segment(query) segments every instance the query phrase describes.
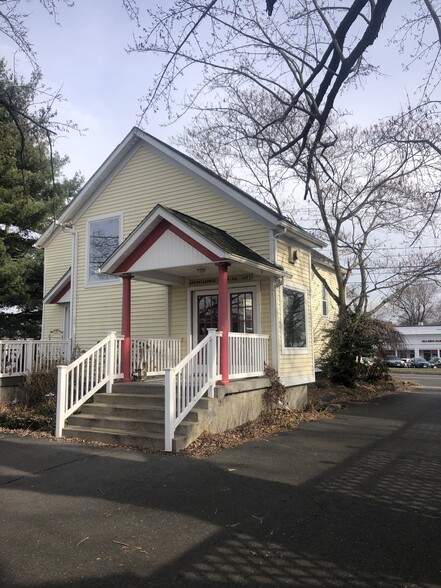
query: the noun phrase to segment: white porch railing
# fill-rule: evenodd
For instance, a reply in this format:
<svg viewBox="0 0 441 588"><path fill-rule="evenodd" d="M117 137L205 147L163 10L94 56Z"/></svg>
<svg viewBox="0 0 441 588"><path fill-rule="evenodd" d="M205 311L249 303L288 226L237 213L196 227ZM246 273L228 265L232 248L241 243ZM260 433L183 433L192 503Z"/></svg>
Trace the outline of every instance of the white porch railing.
<svg viewBox="0 0 441 588"><path fill-rule="evenodd" d="M268 347L269 335L258 334L230 333L229 334L229 379L236 379L263 375L265 366L269 362Z"/></svg>
<svg viewBox="0 0 441 588"><path fill-rule="evenodd" d="M181 358L181 339L173 338L136 338L131 337L131 373L140 373L144 376L161 375L165 373L165 369L177 365Z"/></svg>
<svg viewBox="0 0 441 588"><path fill-rule="evenodd" d="M0 377L12 375L24 375L36 370L43 370L48 368L55 363L59 364L69 362L71 355L71 344L70 340L53 341L49 340L39 340L27 339L25 340L0 340Z"/></svg>
<svg viewBox="0 0 441 588"><path fill-rule="evenodd" d="M209 397L213 397L217 370L217 339L221 337L221 333L210 329L208 334L176 367L165 369L165 451L172 451L172 444L176 428L203 395L207 392Z"/></svg>
<svg viewBox="0 0 441 588"><path fill-rule="evenodd" d="M56 436L60 438L67 417L74 412L96 392L106 384L107 392L111 392L112 385L115 379L122 378L121 367L121 343L123 339L113 332L69 365L58 367L57 411L56 426Z"/></svg>
<svg viewBox="0 0 441 588"><path fill-rule="evenodd" d="M176 428L203 395L207 392L209 397L213 397L215 382L221 378L220 369L220 341L222 333L211 329L205 339L200 343L174 368L166 369L165 374L165 451L172 451L172 444ZM264 374L265 365L268 361L268 351L269 335L234 333L229 333L229 379L260 376Z"/></svg>

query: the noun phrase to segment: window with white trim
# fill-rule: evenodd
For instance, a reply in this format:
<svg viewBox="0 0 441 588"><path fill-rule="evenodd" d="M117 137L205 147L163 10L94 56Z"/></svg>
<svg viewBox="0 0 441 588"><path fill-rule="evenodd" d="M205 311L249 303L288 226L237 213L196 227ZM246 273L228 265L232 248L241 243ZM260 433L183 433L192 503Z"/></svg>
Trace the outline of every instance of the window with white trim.
<svg viewBox="0 0 441 588"><path fill-rule="evenodd" d="M284 348L289 349L302 348L306 348L307 344L306 329L306 316L305 293L291 288L283 287L283 326Z"/></svg>
<svg viewBox="0 0 441 588"><path fill-rule="evenodd" d="M322 315L327 317L328 313L328 293L324 284L322 284Z"/></svg>
<svg viewBox="0 0 441 588"><path fill-rule="evenodd" d="M121 223L121 216L115 216L88 221L88 226L87 271L87 283L90 285L118 281L115 277L103 274L97 274L96 271L114 251L120 243Z"/></svg>

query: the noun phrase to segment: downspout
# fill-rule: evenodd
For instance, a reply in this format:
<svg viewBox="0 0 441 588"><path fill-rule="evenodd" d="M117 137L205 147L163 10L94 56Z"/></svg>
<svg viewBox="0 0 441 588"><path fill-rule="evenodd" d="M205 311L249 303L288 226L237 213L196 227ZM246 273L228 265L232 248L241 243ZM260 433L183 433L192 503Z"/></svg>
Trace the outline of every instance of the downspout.
<svg viewBox="0 0 441 588"><path fill-rule="evenodd" d="M312 267L312 262L311 249L310 251L309 275L310 291L310 296L309 294L310 302L310 319L311 341L312 363L313 374L314 378L313 381L315 382L316 378L315 377L316 372L315 361L315 338L314 327L313 304L313 297L312 280L313 276Z"/></svg>
<svg viewBox="0 0 441 588"><path fill-rule="evenodd" d="M40 339L43 340L44 330L43 332L45 321L44 323L45 311L45 304L42 303L41 325L40 332ZM46 282L46 271L44 271L43 278L43 297L45 296L46 290L45 286ZM44 256L45 256L45 251L43 252ZM45 263L44 266L45 268Z"/></svg>
<svg viewBox="0 0 441 588"><path fill-rule="evenodd" d="M273 277L270 281L270 294L271 316L272 349L272 360L273 368L277 371L279 370L280 360L280 338L279 319L279 303L278 292L280 285L279 281ZM281 229L270 231L270 261L275 264L277 264L277 240L279 236L287 232L287 228L279 228Z"/></svg>
<svg viewBox="0 0 441 588"><path fill-rule="evenodd" d="M71 276L71 288L70 292L71 296L70 309L70 335L71 347L70 351L72 355L75 346L76 338L76 318L77 300L76 296L77 286L77 261L78 239L78 233L75 228L64 225L63 229L71 234L72 238Z"/></svg>

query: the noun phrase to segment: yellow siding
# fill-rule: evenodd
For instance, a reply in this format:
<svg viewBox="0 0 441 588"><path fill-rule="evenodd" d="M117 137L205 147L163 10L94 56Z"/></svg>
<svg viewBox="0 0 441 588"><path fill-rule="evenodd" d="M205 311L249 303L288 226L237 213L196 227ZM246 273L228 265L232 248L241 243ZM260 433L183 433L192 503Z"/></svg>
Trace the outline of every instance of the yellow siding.
<svg viewBox="0 0 441 588"><path fill-rule="evenodd" d="M330 326L337 315L337 305L329 295L327 296L328 306L328 313L325 317L323 314L322 297L322 284L318 277L313 272L312 277L312 294L313 316L314 340L314 349L316 361L320 359L325 347L327 338L326 331ZM337 285L335 273L333 270L322 265L319 265L320 274L325 278L328 284L335 293L337 290Z"/></svg>
<svg viewBox="0 0 441 588"><path fill-rule="evenodd" d="M78 267L76 323L76 337L78 345L85 348L93 344L111 330L120 332L121 314L121 284L86 287L85 282L86 260L86 240L87 220L96 217L123 212L123 237L125 238L158 203L190 215L223 229L265 257L269 256L269 232L264 226L208 188L143 146L134 155L91 205L74 226L78 232ZM166 316L166 305L167 297L165 287L133 283L132 312L133 335L165 336L167 327ZM176 331L177 310L172 306L173 319L170 319L171 328ZM185 302L185 321L187 311Z"/></svg>
<svg viewBox="0 0 441 588"><path fill-rule="evenodd" d="M294 264L289 263L289 252L290 246L283 242L278 241L277 248L277 263L283 266L288 273L292 274L292 277L285 279L284 285L288 287L298 288L305 292L306 310L307 347L305 351L302 350L297 353L283 353L283 320L282 287L277 288L277 313L279 340L279 373L280 377L284 378L308 376L314 374L313 341L313 336L312 319L310 298L311 294L310 286L311 282L311 271L310 252L299 247L295 247L298 258Z"/></svg>
<svg viewBox="0 0 441 588"><path fill-rule="evenodd" d="M67 271L71 265L71 258L72 238L71 234L66 231L59 231L57 234L45 249L44 254L44 295L48 293ZM63 310L60 304L46 304L44 309L42 331L42 339L48 339L54 331L62 328L62 324Z"/></svg>
<svg viewBox="0 0 441 588"><path fill-rule="evenodd" d="M44 254L44 295L55 285L71 266L71 256L72 238L71 234L66 231L59 231L57 234L45 249Z"/></svg>
<svg viewBox="0 0 441 588"><path fill-rule="evenodd" d="M188 304L187 289L184 287L172 287L170 290L170 300L169 304L170 316L170 337L182 338L182 354L183 356L187 354L187 337L189 325L187 324L189 320L188 313Z"/></svg>
<svg viewBox="0 0 441 588"><path fill-rule="evenodd" d="M60 334L59 332L62 328L63 310L61 305L55 304L46 304L44 310L44 317L41 339L51 339L56 331L58 334L58 339Z"/></svg>

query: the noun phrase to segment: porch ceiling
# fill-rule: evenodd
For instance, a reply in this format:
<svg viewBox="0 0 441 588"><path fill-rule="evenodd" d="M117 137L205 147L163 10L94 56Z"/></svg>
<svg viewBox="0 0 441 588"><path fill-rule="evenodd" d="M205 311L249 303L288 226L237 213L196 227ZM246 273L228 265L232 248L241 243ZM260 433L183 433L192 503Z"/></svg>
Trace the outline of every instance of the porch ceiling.
<svg viewBox="0 0 441 588"><path fill-rule="evenodd" d="M238 275L251 272L255 275L285 275L284 271L238 241L222 230L175 211L157 205L147 217L104 263L100 272L120 276L130 274L137 280L167 284L184 284L187 278L211 278L217 276L218 270L216 263L226 261L230 264L229 275Z"/></svg>

